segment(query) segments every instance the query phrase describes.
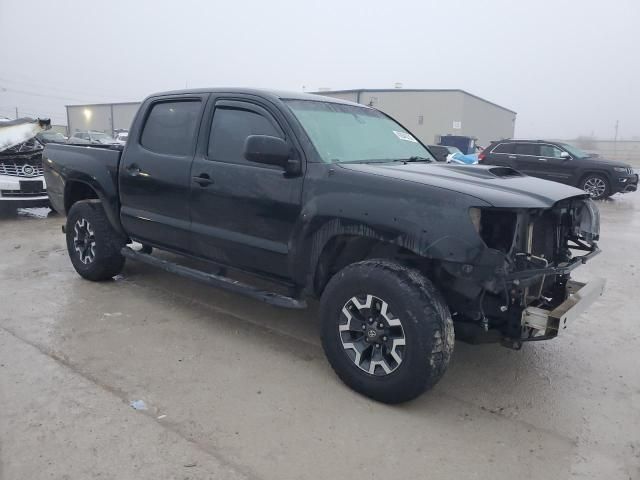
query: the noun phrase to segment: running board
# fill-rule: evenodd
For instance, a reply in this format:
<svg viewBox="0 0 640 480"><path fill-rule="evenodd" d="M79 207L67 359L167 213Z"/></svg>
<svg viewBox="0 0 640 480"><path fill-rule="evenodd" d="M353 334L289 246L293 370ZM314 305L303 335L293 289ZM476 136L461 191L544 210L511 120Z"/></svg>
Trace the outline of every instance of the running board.
<svg viewBox="0 0 640 480"><path fill-rule="evenodd" d="M208 273L161 259L148 254L137 252L128 247L124 247L121 251L122 255L128 258L142 262L162 269L168 272L205 283L220 288L256 299L278 307L297 309L303 309L307 307L306 301L293 298L273 292L262 290L236 280L233 280L225 276Z"/></svg>

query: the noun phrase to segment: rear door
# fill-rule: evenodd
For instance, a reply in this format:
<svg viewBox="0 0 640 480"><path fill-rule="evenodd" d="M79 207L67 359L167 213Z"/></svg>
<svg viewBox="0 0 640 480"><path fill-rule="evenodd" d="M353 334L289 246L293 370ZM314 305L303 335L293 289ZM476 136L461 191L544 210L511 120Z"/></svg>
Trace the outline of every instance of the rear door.
<svg viewBox="0 0 640 480"><path fill-rule="evenodd" d="M546 159L540 157L540 145L532 142L519 142L515 143L512 156L515 156L515 168L528 175L541 178L547 178L546 163Z"/></svg>
<svg viewBox="0 0 640 480"><path fill-rule="evenodd" d="M190 248L190 218L189 203L191 179L190 174L200 122L208 95L194 95L186 97L167 96L154 98L140 109L145 113L144 119L136 120L131 132L131 138L124 150L119 171L119 183L121 203L121 222L132 238L158 246L188 252Z"/></svg>
<svg viewBox="0 0 640 480"><path fill-rule="evenodd" d="M515 144L511 142L501 142L490 148L485 155L485 160L481 163L485 164L505 166L516 168L516 157L513 153L513 151Z"/></svg>
<svg viewBox="0 0 640 480"><path fill-rule="evenodd" d="M293 142L293 136L280 113L266 102L250 97L224 97L211 100L207 115L210 127L203 129L207 138L201 139L191 172L191 209L194 250L200 256L222 263L240 267L248 270L284 277L288 276L287 262L292 231L300 214L303 176L288 177L281 167L248 162L244 157L244 142L249 135L268 135L282 138L290 144L293 151L298 151Z"/></svg>

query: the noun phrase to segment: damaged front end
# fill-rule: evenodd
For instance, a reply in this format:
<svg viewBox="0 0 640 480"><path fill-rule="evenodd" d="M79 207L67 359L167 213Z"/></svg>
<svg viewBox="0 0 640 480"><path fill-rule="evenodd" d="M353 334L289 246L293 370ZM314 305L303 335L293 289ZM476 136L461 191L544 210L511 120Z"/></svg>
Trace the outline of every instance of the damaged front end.
<svg viewBox="0 0 640 480"><path fill-rule="evenodd" d="M44 146L34 137L40 132L51 128L50 120L24 118L15 120L0 119L0 203L2 207L7 206L16 208L41 207L48 206L49 204L43 172L42 155Z"/></svg>
<svg viewBox="0 0 640 480"><path fill-rule="evenodd" d="M453 307L457 336L475 342L500 340L507 346L518 348L526 341L551 339L574 318L580 314L601 295L604 288L604 280L598 278L587 285L570 280L571 271L600 253L598 246L600 220L597 206L589 199L579 195L559 201L550 209L534 209L471 208L469 214L473 225L486 247L478 256L478 261L468 265L441 265L451 280L445 294Z"/></svg>

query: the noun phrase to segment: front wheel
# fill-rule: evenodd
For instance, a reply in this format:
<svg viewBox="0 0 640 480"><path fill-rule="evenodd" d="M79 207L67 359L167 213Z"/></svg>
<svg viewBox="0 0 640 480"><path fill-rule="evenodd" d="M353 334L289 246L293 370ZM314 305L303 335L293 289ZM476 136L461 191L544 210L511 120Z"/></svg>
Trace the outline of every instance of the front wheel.
<svg viewBox="0 0 640 480"><path fill-rule="evenodd" d="M87 280L100 281L109 279L121 272L125 262L125 257L121 255L120 250L125 244L125 240L113 229L103 209L101 202L93 200L86 200L75 203L68 213L66 225L66 240L69 257L77 273Z"/></svg>
<svg viewBox="0 0 640 480"><path fill-rule="evenodd" d="M591 196L592 199L599 200L606 198L610 195L610 188L608 180L604 176L597 174L589 174L582 179L580 187Z"/></svg>
<svg viewBox="0 0 640 480"><path fill-rule="evenodd" d="M444 374L454 347L454 335L452 318L442 296L428 279L417 271L387 260L366 260L345 267L330 280L321 298L322 342L327 358L337 375L351 388L373 399L387 403L399 403L413 399L434 385Z"/></svg>

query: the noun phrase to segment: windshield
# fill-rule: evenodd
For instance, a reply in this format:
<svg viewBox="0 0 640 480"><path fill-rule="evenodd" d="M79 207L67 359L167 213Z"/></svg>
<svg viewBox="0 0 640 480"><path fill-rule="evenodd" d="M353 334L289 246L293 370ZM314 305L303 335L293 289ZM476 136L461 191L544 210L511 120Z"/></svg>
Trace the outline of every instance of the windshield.
<svg viewBox="0 0 640 480"><path fill-rule="evenodd" d="M586 158L592 156L576 147L572 146L568 144L558 144L570 153L573 157L578 158Z"/></svg>
<svg viewBox="0 0 640 480"><path fill-rule="evenodd" d="M368 108L327 102L303 100L289 100L285 102L300 122L324 162L328 163L345 162L388 161L407 159L418 157L435 161L431 154L408 132L397 123L378 111Z"/></svg>

